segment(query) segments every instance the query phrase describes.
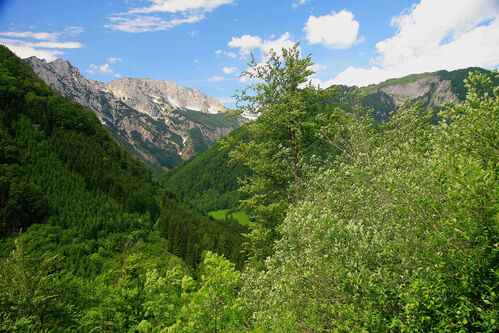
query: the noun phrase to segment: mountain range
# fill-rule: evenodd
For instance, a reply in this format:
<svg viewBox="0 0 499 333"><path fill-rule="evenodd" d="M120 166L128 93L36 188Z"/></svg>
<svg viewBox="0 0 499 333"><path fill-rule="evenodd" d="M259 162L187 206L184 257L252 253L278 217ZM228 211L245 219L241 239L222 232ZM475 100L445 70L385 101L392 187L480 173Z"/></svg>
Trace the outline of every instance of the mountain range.
<svg viewBox="0 0 499 333"><path fill-rule="evenodd" d="M105 83L88 79L75 67L60 58L50 63L35 57L24 59L33 69L38 76L61 95L72 99L93 111L98 117L100 121L111 133L114 139L132 154L145 162L158 171L172 168L185 159L206 149L220 138L239 126L239 119L226 119L224 106L217 100L198 91L183 87L174 82L161 80L124 78Z"/></svg>

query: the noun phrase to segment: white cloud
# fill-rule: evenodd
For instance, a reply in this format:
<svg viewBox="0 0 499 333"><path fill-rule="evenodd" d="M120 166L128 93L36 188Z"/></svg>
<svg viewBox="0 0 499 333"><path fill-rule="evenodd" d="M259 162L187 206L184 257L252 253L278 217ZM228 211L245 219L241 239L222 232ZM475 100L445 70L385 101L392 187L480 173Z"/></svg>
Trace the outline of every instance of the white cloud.
<svg viewBox="0 0 499 333"><path fill-rule="evenodd" d="M234 73L237 69L236 67L223 67L223 72L226 74L230 74Z"/></svg>
<svg viewBox="0 0 499 333"><path fill-rule="evenodd" d="M25 58L33 56L50 61L52 61L64 53L61 49L74 49L83 47L84 46L81 42L67 41L60 41L58 40L69 35L73 36L79 33L83 32L83 28L75 27L70 27L61 32L49 32L19 31L8 31L0 32L0 36L4 36L0 39L0 43L6 46L20 57Z"/></svg>
<svg viewBox="0 0 499 333"><path fill-rule="evenodd" d="M338 13L332 12L331 14L317 17L313 15L310 16L303 30L306 32L306 39L312 44L321 44L332 49L346 49L362 41L363 38L358 39L359 22L354 19L353 13L343 10Z"/></svg>
<svg viewBox="0 0 499 333"><path fill-rule="evenodd" d="M20 58L27 58L33 56L35 56L40 59L44 59L50 62L57 59L63 52L56 50L52 50L36 49L32 47L26 46L21 46L13 45L0 41L0 43L6 46Z"/></svg>
<svg viewBox="0 0 499 333"><path fill-rule="evenodd" d="M214 76L210 78L207 80L210 82L219 82L224 80L224 77L220 76Z"/></svg>
<svg viewBox="0 0 499 333"><path fill-rule="evenodd" d="M220 98L216 98L223 104L228 104L235 103L236 100L232 97L218 97Z"/></svg>
<svg viewBox="0 0 499 333"><path fill-rule="evenodd" d="M199 31L194 30L189 32L188 33L188 34L190 37L194 37L198 35L199 33Z"/></svg>
<svg viewBox="0 0 499 333"><path fill-rule="evenodd" d="M116 13L107 18L111 22L104 26L110 29L133 33L152 32L166 30L185 23L194 23L206 18L205 14L214 10L220 6L232 3L236 0L192 0L188 1L182 0L148 0L149 6L133 8L125 13ZM166 14L167 18L163 18Z"/></svg>
<svg viewBox="0 0 499 333"><path fill-rule="evenodd" d="M252 50L256 48L260 48L262 45L262 40L260 37L256 36L252 36L248 34L247 34L238 38L234 37L232 37L232 39L228 44L229 47L234 48L239 48L239 52L241 55L245 55L249 54Z"/></svg>
<svg viewBox="0 0 499 333"><path fill-rule="evenodd" d="M104 26L114 30L119 30L124 32L137 33L161 31L166 30L185 23L194 23L202 20L205 16L202 14L197 14L193 15L189 15L182 18L175 18L168 21L156 16L138 16L131 18L132 17L116 16L112 16L108 18L112 23Z"/></svg>
<svg viewBox="0 0 499 333"><path fill-rule="evenodd" d="M182 0L149 0L152 2L151 6L132 9L129 13L142 13L165 12L174 13L198 10L207 11L212 11L221 5L233 3L236 0L192 0L188 1Z"/></svg>
<svg viewBox="0 0 499 333"><path fill-rule="evenodd" d="M239 54L243 56L248 54L256 49L262 52L262 61L265 60L267 54L271 49L279 55L282 53L282 48L289 48L294 46L295 42L291 40L289 32L285 32L280 38L272 40L270 39L264 40L258 36L244 35L238 38L232 37L231 41L228 44L229 47L234 48L239 48Z"/></svg>
<svg viewBox="0 0 499 333"><path fill-rule="evenodd" d="M112 64L119 62L122 62L122 59L118 57L110 57L112 58L108 58L107 61Z"/></svg>
<svg viewBox="0 0 499 333"><path fill-rule="evenodd" d="M317 73L318 72L322 70L328 69L327 68L327 66L315 63L314 64L308 67L308 69L313 71Z"/></svg>
<svg viewBox="0 0 499 333"><path fill-rule="evenodd" d="M6 31L4 32L0 32L1 37L2 36L20 38L31 38L39 40L54 41L56 41L60 35L60 33L35 32L29 31L20 32L12 31Z"/></svg>
<svg viewBox="0 0 499 333"><path fill-rule="evenodd" d="M199 63L199 59L194 59L193 62L195 63Z"/></svg>
<svg viewBox="0 0 499 333"><path fill-rule="evenodd" d="M325 84L345 84L362 86L414 73L433 71L444 69L451 70L473 66L493 68L499 65L499 2L495 0L465 0L461 1L447 0L423 0L418 4L413 6L407 11L393 18L392 23L397 29L396 35L375 44L378 56L371 60L373 65L369 68L349 67Z"/></svg>
<svg viewBox="0 0 499 333"><path fill-rule="evenodd" d="M231 58L236 58L237 56L238 55L233 52L229 52L220 50L216 50L215 53L218 57L219 56L223 54Z"/></svg>

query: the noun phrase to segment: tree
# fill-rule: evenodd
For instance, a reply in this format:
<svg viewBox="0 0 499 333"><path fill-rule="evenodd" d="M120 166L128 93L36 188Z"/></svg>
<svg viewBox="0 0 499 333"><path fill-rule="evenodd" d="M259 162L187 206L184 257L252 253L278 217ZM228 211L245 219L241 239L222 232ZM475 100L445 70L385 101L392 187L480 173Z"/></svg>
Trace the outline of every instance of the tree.
<svg viewBox="0 0 499 333"><path fill-rule="evenodd" d="M259 63L252 57L248 69L242 75L254 82L237 94L237 110L233 111L234 115L247 114L258 116L257 120L246 125L251 139L247 142L236 142L229 137L224 144L232 147L230 155L232 161L246 165L251 170L251 174L241 181L241 190L249 195L248 199L242 201L244 207L253 213L253 221L250 225L249 242L249 254L252 261L258 262L270 254L272 244L279 234L276 228L284 219L286 210L290 205L296 207L301 198L308 168L317 164L317 155L325 152L325 141L318 140L316 135L319 128L317 116L327 110L327 100L332 95L330 91L320 90L307 83L308 77L314 73L310 68L312 64L310 55L300 59L300 49L298 43L289 49L282 48L282 56L271 50L264 63Z"/></svg>
<svg viewBox="0 0 499 333"><path fill-rule="evenodd" d="M242 284L241 275L235 268L234 265L223 257L208 251L201 267L201 275L199 288L197 290L190 292L193 287L193 280L185 276L182 281L183 295L187 304L183 306L178 315L178 319L175 325L170 328L169 332L200 332L239 331L244 326L244 321L248 315L242 299L238 296L238 292Z"/></svg>

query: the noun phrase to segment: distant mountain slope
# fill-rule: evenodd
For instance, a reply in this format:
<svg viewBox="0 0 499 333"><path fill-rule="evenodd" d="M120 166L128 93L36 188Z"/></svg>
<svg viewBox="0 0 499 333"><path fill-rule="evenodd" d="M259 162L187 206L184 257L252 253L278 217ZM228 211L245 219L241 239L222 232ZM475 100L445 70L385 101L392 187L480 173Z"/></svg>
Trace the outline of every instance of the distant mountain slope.
<svg viewBox="0 0 499 333"><path fill-rule="evenodd" d="M220 143L216 143L205 151L188 159L172 170L162 175L161 182L171 191L175 193L184 200L189 202L194 205L207 212L215 210L226 209L237 207L239 200L244 198L243 193L238 191L239 186L237 179L245 176L248 171L244 166L231 163L228 154L228 149L222 147ZM228 134L236 140L244 140L248 134L247 129L243 126Z"/></svg>
<svg viewBox="0 0 499 333"><path fill-rule="evenodd" d="M466 98L466 91L463 80L467 78L470 71L480 71L486 73L490 73L490 71L476 67L469 68L452 71L443 70L435 72L409 75L398 79L391 79L381 83L360 88L366 95L363 99L363 104L370 107L375 110L374 117L380 120L385 120L403 104L407 101L411 102L419 99L426 110L434 109L438 109L441 104L453 102L460 103Z"/></svg>
<svg viewBox="0 0 499 333"><path fill-rule="evenodd" d="M0 258L11 250L3 244L3 236L16 234L22 229L24 239L31 242L41 230L50 229L58 235L44 243L50 251L64 253L64 266L70 270L78 270L77 274L88 276L92 271L99 275L101 267L89 267L89 257L97 254L112 262L114 256L121 254L127 242L146 242L154 234L161 237L162 249L182 258L192 267L199 263L203 250L211 250L223 254L241 266L244 260L240 252L243 231L236 221L218 222L190 205L179 201L174 195L162 189L151 177L151 170L141 162L135 159L116 143L93 112L73 101L56 93L34 74L32 69L4 46L0 46ZM32 251L42 251L41 245L35 245ZM67 239L63 242L58 238L63 236Z"/></svg>
<svg viewBox="0 0 499 333"><path fill-rule="evenodd" d="M185 159L204 150L233 129L238 127L238 121L234 119L226 119L223 113L225 109L219 101L200 92L183 87L175 83L160 80L123 78L107 83L87 79L71 64L61 59L48 63L35 57L24 59L46 83L61 94L74 100L95 112L102 124L106 126L117 141L131 153L156 169L170 169Z"/></svg>

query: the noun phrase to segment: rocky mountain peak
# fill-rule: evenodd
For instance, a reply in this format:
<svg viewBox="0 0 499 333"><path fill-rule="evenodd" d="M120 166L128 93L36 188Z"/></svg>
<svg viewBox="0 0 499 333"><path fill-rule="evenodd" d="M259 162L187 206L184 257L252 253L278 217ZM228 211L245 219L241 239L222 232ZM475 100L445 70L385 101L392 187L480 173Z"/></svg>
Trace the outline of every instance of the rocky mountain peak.
<svg viewBox="0 0 499 333"><path fill-rule="evenodd" d="M164 115L173 110L179 108L214 114L226 111L224 107L217 99L207 96L199 91L183 87L172 81L145 79L121 78L105 84L105 89L113 94L122 101L131 107L149 115L153 117Z"/></svg>
<svg viewBox="0 0 499 333"><path fill-rule="evenodd" d="M225 118L223 113L225 109L219 101L206 95L199 91L183 87L175 82L169 81L147 79L122 78L106 83L88 79L80 73L78 69L62 58L49 63L35 57L24 59L34 70L38 76L59 93L74 100L95 112L102 124L106 126L115 139L134 155L156 168L171 168L192 155L206 148L238 126L238 120Z"/></svg>

